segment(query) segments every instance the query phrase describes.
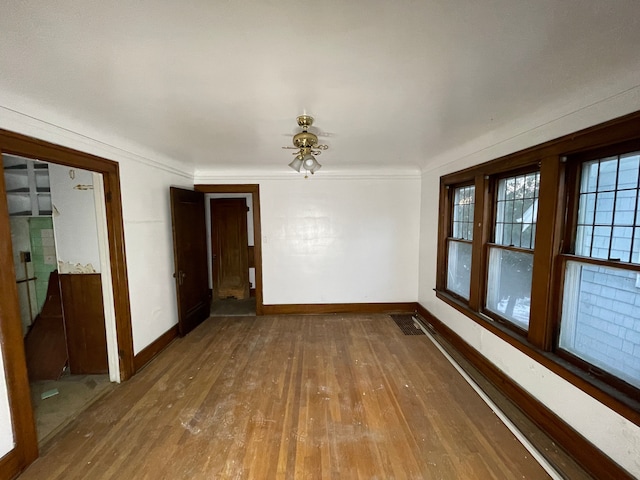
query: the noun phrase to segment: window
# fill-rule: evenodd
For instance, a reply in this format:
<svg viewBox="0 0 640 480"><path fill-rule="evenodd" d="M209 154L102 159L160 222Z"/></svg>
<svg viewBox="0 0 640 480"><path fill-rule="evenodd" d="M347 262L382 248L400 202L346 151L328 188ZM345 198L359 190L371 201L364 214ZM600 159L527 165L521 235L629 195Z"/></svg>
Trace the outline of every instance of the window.
<svg viewBox="0 0 640 480"><path fill-rule="evenodd" d="M500 158L441 177L440 210L436 287L436 295L479 324L640 426L640 248L640 112Z"/></svg>
<svg viewBox="0 0 640 480"><path fill-rule="evenodd" d="M638 270L633 268L633 264L640 265L640 211L639 207L640 151L581 163L581 174L579 184L577 220L575 230L575 259L566 261L559 348L598 368L636 387L640 387L640 290L638 286Z"/></svg>
<svg viewBox="0 0 640 480"><path fill-rule="evenodd" d="M530 302L534 244L538 204L540 172L526 174L503 178L498 181L494 230L494 244L489 245L489 259L486 304L487 310L497 314L526 331L528 327L530 312Z"/></svg>
<svg viewBox="0 0 640 480"><path fill-rule="evenodd" d="M451 235L448 239L448 264L446 289L465 299L469 300L473 232L474 216L475 192L475 186L455 187L453 195Z"/></svg>

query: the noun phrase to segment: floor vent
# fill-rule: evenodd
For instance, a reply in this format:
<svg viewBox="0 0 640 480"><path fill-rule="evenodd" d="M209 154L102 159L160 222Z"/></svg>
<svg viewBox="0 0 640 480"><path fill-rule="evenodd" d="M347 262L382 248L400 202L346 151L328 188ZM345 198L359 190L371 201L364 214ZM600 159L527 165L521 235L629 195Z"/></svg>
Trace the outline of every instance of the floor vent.
<svg viewBox="0 0 640 480"><path fill-rule="evenodd" d="M423 331L417 326L412 314L395 314L390 316L405 335L425 335Z"/></svg>

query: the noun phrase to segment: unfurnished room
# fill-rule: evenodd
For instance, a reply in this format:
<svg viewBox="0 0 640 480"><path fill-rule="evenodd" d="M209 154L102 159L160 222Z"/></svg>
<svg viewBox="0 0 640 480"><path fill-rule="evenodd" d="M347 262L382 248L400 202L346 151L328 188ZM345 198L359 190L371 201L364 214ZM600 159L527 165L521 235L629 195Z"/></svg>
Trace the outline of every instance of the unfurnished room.
<svg viewBox="0 0 640 480"><path fill-rule="evenodd" d="M61 479L619 479L640 477L640 6L637 1L362 1L46 2L8 0L0 10L0 480Z"/></svg>

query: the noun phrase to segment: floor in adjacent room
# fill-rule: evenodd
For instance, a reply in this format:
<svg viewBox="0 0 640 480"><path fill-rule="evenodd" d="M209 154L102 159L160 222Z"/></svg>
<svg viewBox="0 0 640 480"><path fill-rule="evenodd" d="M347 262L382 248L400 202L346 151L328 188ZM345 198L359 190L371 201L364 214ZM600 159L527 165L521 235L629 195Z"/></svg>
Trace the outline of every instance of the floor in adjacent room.
<svg viewBox="0 0 640 480"><path fill-rule="evenodd" d="M256 300L253 296L252 298L239 300L234 298L213 300L211 306L211 316L256 316Z"/></svg>
<svg viewBox="0 0 640 480"><path fill-rule="evenodd" d="M218 479L376 479L459 479L548 478L548 474L464 380L426 335L405 335L388 315L294 315L286 316L211 317L186 337L177 339L140 372L97 401L58 434L20 479L115 478ZM564 464L566 479L590 478L570 461Z"/></svg>
<svg viewBox="0 0 640 480"><path fill-rule="evenodd" d="M109 383L109 375L74 375L64 374L57 380L50 380L34 381L30 383L32 404L36 421L37 436L39 444L42 445L52 438L80 413L100 397L114 388L115 384Z"/></svg>

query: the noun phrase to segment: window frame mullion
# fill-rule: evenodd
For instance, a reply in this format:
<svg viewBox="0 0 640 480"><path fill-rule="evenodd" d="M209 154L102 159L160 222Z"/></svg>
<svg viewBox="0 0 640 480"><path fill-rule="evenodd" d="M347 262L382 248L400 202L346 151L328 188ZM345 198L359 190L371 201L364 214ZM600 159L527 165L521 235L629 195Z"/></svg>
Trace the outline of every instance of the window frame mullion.
<svg viewBox="0 0 640 480"><path fill-rule="evenodd" d="M487 263L486 258L487 251L485 247L488 241L491 228L491 210L492 200L489 196L489 180L487 176L479 174L474 177L475 193L474 223L473 228L472 260L471 271L469 305L474 311L481 311L484 305L485 289L486 282L485 277Z"/></svg>
<svg viewBox="0 0 640 480"><path fill-rule="evenodd" d="M561 249L565 207L564 203L565 173L564 163L561 157L557 155L543 157L540 162L540 189L538 199L538 219L544 218L544 222L537 221L535 240L533 252L533 262L531 304L528 335L528 342L545 351L551 351L555 342L555 321L557 317L556 306L558 302L557 296L559 291L558 285L560 278L556 273L558 256Z"/></svg>

